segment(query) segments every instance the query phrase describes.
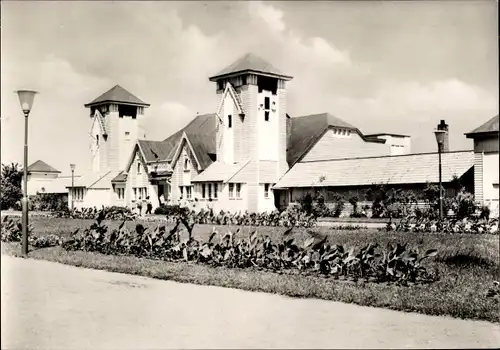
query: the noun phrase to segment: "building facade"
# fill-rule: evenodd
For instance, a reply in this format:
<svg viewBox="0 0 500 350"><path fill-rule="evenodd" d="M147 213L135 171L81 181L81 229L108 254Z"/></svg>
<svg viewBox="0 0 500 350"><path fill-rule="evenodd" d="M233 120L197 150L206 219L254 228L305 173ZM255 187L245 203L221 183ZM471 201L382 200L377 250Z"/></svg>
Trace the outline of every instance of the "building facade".
<svg viewBox="0 0 500 350"><path fill-rule="evenodd" d="M493 214L498 216L499 210L499 116L497 115L469 133L465 136L474 140L474 186L475 198L480 204L488 206Z"/></svg>
<svg viewBox="0 0 500 350"><path fill-rule="evenodd" d="M75 207L125 206L133 208L148 199L154 208L164 204L191 204L196 208L211 208L215 210L262 212L285 207L310 188L336 189L341 190L380 183L398 186L437 182L437 174L428 170L429 164L437 160L437 154L411 154L411 137L406 135L384 133L365 135L356 127L329 113L292 117L287 112L287 86L293 79L290 75L283 73L264 60L248 53L209 79L214 85L218 102L213 113L197 115L184 127L160 141L146 139L139 122L143 118L149 105L118 85L87 104L92 122L90 133L90 149L92 153L92 173L78 176L73 186L69 185L69 201L75 203ZM448 152L444 156L445 182L453 176L461 177L471 173L474 157L472 152Z"/></svg>

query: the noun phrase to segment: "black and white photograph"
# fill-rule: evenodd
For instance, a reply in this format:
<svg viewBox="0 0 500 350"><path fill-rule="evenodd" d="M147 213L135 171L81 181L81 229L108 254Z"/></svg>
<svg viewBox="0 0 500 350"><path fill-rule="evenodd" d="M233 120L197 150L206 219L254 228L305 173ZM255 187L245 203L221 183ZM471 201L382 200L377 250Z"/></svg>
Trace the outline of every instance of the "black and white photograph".
<svg viewBox="0 0 500 350"><path fill-rule="evenodd" d="M69 1L3 0L0 5L1 261L1 349L100 349L104 350L175 349L369 349L500 348L499 117L499 12L497 0L332 1Z"/></svg>

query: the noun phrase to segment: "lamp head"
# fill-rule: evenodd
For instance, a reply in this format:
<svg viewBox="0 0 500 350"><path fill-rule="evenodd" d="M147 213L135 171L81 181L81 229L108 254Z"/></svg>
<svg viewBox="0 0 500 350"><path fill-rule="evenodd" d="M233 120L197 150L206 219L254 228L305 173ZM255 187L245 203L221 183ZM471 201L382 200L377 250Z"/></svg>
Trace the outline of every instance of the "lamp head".
<svg viewBox="0 0 500 350"><path fill-rule="evenodd" d="M75 169L75 164L70 164L70 167L73 172Z"/></svg>
<svg viewBox="0 0 500 350"><path fill-rule="evenodd" d="M434 131L436 139L438 145L442 145L444 142L444 140L446 132L445 130L436 130Z"/></svg>
<svg viewBox="0 0 500 350"><path fill-rule="evenodd" d="M34 97L38 92L33 90L19 90L15 92L18 94L18 95L21 107L25 115L29 114L33 105Z"/></svg>

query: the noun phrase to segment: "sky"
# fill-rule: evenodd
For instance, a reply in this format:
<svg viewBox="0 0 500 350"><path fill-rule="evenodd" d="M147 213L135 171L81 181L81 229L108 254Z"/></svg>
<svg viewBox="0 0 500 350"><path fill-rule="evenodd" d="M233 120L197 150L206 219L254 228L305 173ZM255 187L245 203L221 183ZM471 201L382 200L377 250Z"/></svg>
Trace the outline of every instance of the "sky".
<svg viewBox="0 0 500 350"><path fill-rule="evenodd" d="M152 106L147 109L143 124L148 139L161 141L185 125L198 113L213 113L217 106L214 84L207 79L248 52L258 55L294 78L288 85L287 113L293 117L316 113L328 112L354 125L366 134L384 132L407 134L412 137L412 152L434 152L437 148L433 131L442 118L450 125L450 150L472 149L472 141L463 135L498 114L498 14L496 1L330 1L284 2L223 1L205 2L60 1L48 2L8 1L1 4L1 162L22 162L24 121L15 90L25 88L39 91L29 118L29 163L41 159L64 173L69 173L69 163L76 163L77 173L91 170L89 143L91 120L84 105L118 84Z"/></svg>

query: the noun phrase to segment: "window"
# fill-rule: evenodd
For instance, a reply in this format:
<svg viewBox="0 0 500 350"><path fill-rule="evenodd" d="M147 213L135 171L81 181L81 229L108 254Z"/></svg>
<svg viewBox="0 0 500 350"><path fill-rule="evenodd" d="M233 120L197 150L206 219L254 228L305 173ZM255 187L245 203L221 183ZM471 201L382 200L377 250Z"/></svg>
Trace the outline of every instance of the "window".
<svg viewBox="0 0 500 350"><path fill-rule="evenodd" d="M135 201L137 198L137 188L134 187L133 190L133 195Z"/></svg>
<svg viewBox="0 0 500 350"><path fill-rule="evenodd" d="M137 174L141 174L141 165L138 161L137 166Z"/></svg>
<svg viewBox="0 0 500 350"><path fill-rule="evenodd" d="M266 96L264 99L265 121L269 121L269 117L270 111L269 113L270 107L270 98Z"/></svg>
<svg viewBox="0 0 500 350"><path fill-rule="evenodd" d="M236 198L241 198L241 183L237 183L236 186Z"/></svg>
<svg viewBox="0 0 500 350"><path fill-rule="evenodd" d="M229 183L229 198L234 198L234 185L233 183Z"/></svg>
<svg viewBox="0 0 500 350"><path fill-rule="evenodd" d="M192 195L191 191L192 187L190 186L185 186L186 190L186 197L187 199L191 199L191 193Z"/></svg>
<svg viewBox="0 0 500 350"><path fill-rule="evenodd" d="M264 108L265 110L269 110L270 108L270 98L266 96L264 99Z"/></svg>
<svg viewBox="0 0 500 350"><path fill-rule="evenodd" d="M84 193L85 189L83 188L73 188L72 191L74 199L74 200L78 201L82 201L84 197Z"/></svg>
<svg viewBox="0 0 500 350"><path fill-rule="evenodd" d="M96 135L96 144L98 148L99 145L99 135Z"/></svg>
<svg viewBox="0 0 500 350"><path fill-rule="evenodd" d="M217 83L217 89L220 90L224 89L224 82L223 80L219 80Z"/></svg>
<svg viewBox="0 0 500 350"><path fill-rule="evenodd" d="M126 131L128 132L125 132L125 140L130 140L130 132Z"/></svg>
<svg viewBox="0 0 500 350"><path fill-rule="evenodd" d="M242 85L247 85L247 76L245 75L243 76L242 77Z"/></svg>
<svg viewBox="0 0 500 350"><path fill-rule="evenodd" d="M218 190L218 186L217 183L214 183L214 197L215 199L218 198L218 192L217 194Z"/></svg>
<svg viewBox="0 0 500 350"><path fill-rule="evenodd" d="M204 184L202 184L202 198L206 198L206 185Z"/></svg>
<svg viewBox="0 0 500 350"><path fill-rule="evenodd" d="M211 184L208 184L208 198L211 199L212 197L212 188Z"/></svg>
<svg viewBox="0 0 500 350"><path fill-rule="evenodd" d="M184 171L189 171L190 169L190 160L189 158L185 158L184 163Z"/></svg>
<svg viewBox="0 0 500 350"><path fill-rule="evenodd" d="M123 188L117 188L116 191L118 198L119 199L124 199L124 195L125 189Z"/></svg>
<svg viewBox="0 0 500 350"><path fill-rule="evenodd" d="M232 115L228 115L228 128L232 128Z"/></svg>
<svg viewBox="0 0 500 350"><path fill-rule="evenodd" d="M269 192L270 184L264 184L264 196L265 198L269 198Z"/></svg>
<svg viewBox="0 0 500 350"><path fill-rule="evenodd" d="M183 196L183 186L181 186L179 187L180 191L180 198L184 197Z"/></svg>

